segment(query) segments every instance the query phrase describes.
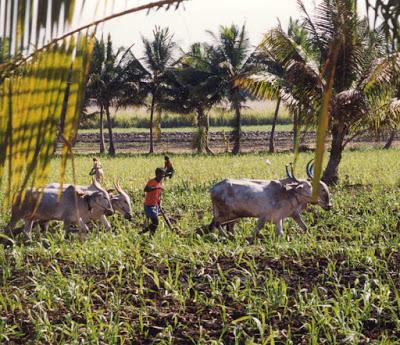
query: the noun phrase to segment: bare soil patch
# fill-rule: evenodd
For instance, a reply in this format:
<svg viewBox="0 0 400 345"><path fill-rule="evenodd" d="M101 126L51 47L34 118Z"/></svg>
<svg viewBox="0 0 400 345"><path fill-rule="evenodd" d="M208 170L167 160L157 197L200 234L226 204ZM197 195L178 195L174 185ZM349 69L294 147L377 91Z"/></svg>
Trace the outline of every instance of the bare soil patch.
<svg viewBox="0 0 400 345"><path fill-rule="evenodd" d="M196 151L193 147L194 133L182 132L167 132L161 134L161 137L155 141L155 152L192 153ZM117 152L124 152L147 153L149 146L149 133L114 133L114 142ZM241 149L242 152L264 152L268 150L268 145L270 132L252 131L243 133ZM347 147L352 148L372 147L377 148L384 146L389 136L389 133L381 133L379 135L368 133L350 141ZM99 139L99 134L89 133L79 134L75 146L75 152L80 153L98 153ZM211 132L209 138L210 148L216 153L230 152L233 143L226 141L226 133L222 132ZM281 152L293 149L293 132L275 132L275 148L276 152ZM316 137L315 132L303 132L300 137L300 151L314 150ZM392 146L395 147L400 147L400 131L396 136ZM108 143L108 135L104 138ZM329 137L326 142L331 142Z"/></svg>

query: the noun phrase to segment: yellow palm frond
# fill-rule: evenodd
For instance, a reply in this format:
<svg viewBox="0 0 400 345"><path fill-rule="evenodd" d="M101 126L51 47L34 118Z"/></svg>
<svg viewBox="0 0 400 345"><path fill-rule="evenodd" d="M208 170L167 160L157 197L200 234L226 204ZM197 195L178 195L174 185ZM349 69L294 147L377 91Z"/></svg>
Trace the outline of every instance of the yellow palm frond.
<svg viewBox="0 0 400 345"><path fill-rule="evenodd" d="M55 150L56 141L61 139L63 146L61 152L61 182L63 182L67 157L71 155L71 145L77 134L80 114L82 110L87 75L92 51L94 35L99 23L130 13L151 9L168 8L174 4L177 8L183 0L164 0L126 9L118 13L112 13L83 26L78 25L76 19L88 4L84 1L79 3L71 0L41 0L36 2L29 0L0 0L0 21L2 25L0 32L0 40L2 56L0 56L0 182L7 178L7 202L12 201L12 197L29 187L45 185L47 181L50 160ZM74 24L79 27L73 29ZM98 0L97 4L104 3Z"/></svg>

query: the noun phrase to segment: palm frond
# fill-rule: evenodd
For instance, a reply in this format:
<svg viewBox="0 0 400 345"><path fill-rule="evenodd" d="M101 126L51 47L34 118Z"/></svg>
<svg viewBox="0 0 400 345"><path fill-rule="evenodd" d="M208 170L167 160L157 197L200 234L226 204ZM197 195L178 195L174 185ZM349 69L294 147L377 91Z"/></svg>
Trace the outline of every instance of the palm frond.
<svg viewBox="0 0 400 345"><path fill-rule="evenodd" d="M382 58L377 59L372 63L367 75L364 79L360 87L363 89L368 98L372 99L382 97L380 96L386 94L394 92L393 87L400 79L400 53L396 52L396 53L390 55Z"/></svg>
<svg viewBox="0 0 400 345"><path fill-rule="evenodd" d="M269 73L264 72L264 73L245 78L241 78L236 81L236 85L241 88L245 90L253 96L260 99L276 99L279 95L282 88L282 84L280 79L276 75Z"/></svg>
<svg viewBox="0 0 400 345"><path fill-rule="evenodd" d="M393 50L397 48L400 41L400 27L399 23L400 13L400 3L397 1L375 0L365 0L367 10L367 14L370 14L370 11L372 11L374 26L375 27L378 22L382 22L382 28L388 41L391 45Z"/></svg>
<svg viewBox="0 0 400 345"><path fill-rule="evenodd" d="M8 200L28 186L40 186L46 183L50 160L54 152L57 136L63 143L61 165L61 180L63 180L67 154L71 152L71 144L75 138L84 99L86 80L89 68L95 30L98 24L125 14L174 5L178 6L184 0L165 0L127 9L118 13L113 13L81 27L72 28L72 20L78 11L82 11L75 1L59 0L40 0L36 1L24 0L0 0L0 9L6 9L0 13L0 41L2 48L0 64L0 181L8 177L7 190ZM86 2L82 1L80 6L86 6Z"/></svg>

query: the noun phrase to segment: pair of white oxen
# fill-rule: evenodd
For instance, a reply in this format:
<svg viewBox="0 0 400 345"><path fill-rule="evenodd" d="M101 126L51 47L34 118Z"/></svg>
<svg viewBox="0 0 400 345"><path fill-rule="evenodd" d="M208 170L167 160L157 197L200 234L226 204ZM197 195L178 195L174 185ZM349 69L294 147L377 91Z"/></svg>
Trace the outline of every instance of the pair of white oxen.
<svg viewBox="0 0 400 345"><path fill-rule="evenodd" d="M283 235L283 220L291 216L303 230L308 229L301 218L301 212L306 209L308 204L312 202L312 186L310 182L312 175L312 166L310 161L305 169L310 180L299 180L286 167L287 178L279 180L258 180L242 179L238 180L226 179L213 185L210 191L213 209L213 220L209 226L210 230L216 227L226 236L223 226L226 226L231 232L236 221L244 217L259 218L253 237L253 241L267 221L274 223L277 235ZM11 218L6 228L6 233L16 235L15 226L20 219L26 220L23 230L28 236L35 222L45 227L49 221L56 220L63 221L66 235L71 232L73 224L78 225L81 238L88 230L87 223L92 220L98 220L108 229L112 229L106 217L116 211L120 213L127 219L132 219L132 211L130 198L117 183L114 189L119 193L115 195L103 189L99 183L94 180L92 184L86 187L82 186L65 185L60 196L60 185L56 183L48 185L42 190L29 189L24 198L18 200L13 204ZM326 210L332 209L332 205L329 190L325 183L320 182L317 204Z"/></svg>
<svg viewBox="0 0 400 345"><path fill-rule="evenodd" d="M47 228L48 222L54 220L63 221L66 235L73 231L72 226L77 225L81 239L89 229L87 224L91 221L99 221L108 229L112 228L106 216L112 215L115 211L122 214L128 220L132 219L132 212L131 201L127 193L120 187L118 183L114 184L115 190L106 191L94 178L92 184L88 186L63 185L63 187L58 183L52 183L41 189L28 189L25 195L20 195L12 205L11 218L5 229L5 234L14 236L22 231L29 237L31 230L34 225L38 224L43 228ZM22 228L15 229L16 223L22 219L26 222Z"/></svg>

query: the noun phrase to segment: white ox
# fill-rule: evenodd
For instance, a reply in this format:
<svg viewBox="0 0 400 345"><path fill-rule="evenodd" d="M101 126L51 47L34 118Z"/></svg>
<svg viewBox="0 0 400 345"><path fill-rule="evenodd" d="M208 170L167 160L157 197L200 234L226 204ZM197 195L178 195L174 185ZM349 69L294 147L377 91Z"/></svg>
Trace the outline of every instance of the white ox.
<svg viewBox="0 0 400 345"><path fill-rule="evenodd" d="M133 216L130 196L120 187L119 183L114 183L115 190L119 193L114 195L114 188L107 191L108 192L113 210L120 213L124 218L128 220L132 220ZM97 209L91 211L90 219L96 221L100 221L103 226L108 230L111 230L111 226L109 222L106 217L106 215L101 209ZM78 191L85 192L92 192L96 190L96 188L93 184L89 186L75 186ZM45 188L50 189L54 189L58 191L61 189L61 185L58 183L47 184ZM40 222L40 226L41 226L43 230L47 230L48 222ZM68 184L63 184L63 191L70 186L72 186Z"/></svg>
<svg viewBox="0 0 400 345"><path fill-rule="evenodd" d="M93 183L93 191L82 192L71 185L60 194L58 190L49 188L37 189L28 189L24 197L19 196L12 206L10 223L6 226L5 233L15 235L14 227L19 220L23 219L25 223L23 230L28 237L34 223L39 222L47 222L53 220L64 221L64 229L67 236L72 230L72 225L77 225L79 229L79 234L81 238L88 230L87 224L90 220L93 212L111 215L113 211L110 198L107 192L95 181Z"/></svg>
<svg viewBox="0 0 400 345"><path fill-rule="evenodd" d="M310 182L306 180L297 180L293 174L293 168L291 173L286 169L288 178L280 180L274 180L226 179L215 184L211 189L211 196L213 208L213 219L210 225L210 230L217 226L223 233L222 226L232 224L237 220L244 217L250 217L259 218L253 236L253 242L262 228L268 220L275 224L275 230L277 235L283 235L283 220L291 216L305 232L307 228L301 218L301 213L311 201L312 191L312 187ZM332 209L329 191L327 185L321 181L317 204L326 210ZM312 167L309 162L306 169L308 177L312 178Z"/></svg>

